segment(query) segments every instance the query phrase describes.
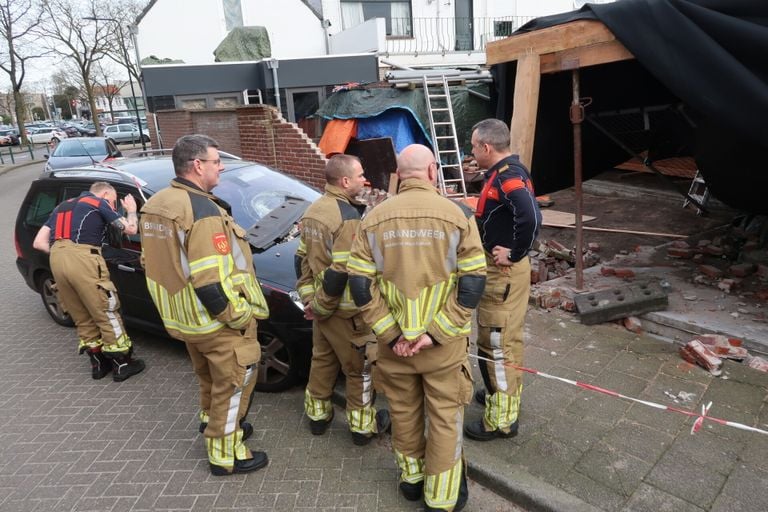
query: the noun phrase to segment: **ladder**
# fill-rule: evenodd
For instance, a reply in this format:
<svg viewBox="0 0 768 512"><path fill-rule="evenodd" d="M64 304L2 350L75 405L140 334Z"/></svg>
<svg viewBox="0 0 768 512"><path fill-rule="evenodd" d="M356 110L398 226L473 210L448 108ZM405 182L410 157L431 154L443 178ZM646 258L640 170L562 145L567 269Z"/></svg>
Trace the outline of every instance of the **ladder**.
<svg viewBox="0 0 768 512"><path fill-rule="evenodd" d="M429 119L435 159L438 164L438 186L441 194L446 197L457 197L468 198L462 170L462 161L457 137L451 99L447 79L445 75L438 77L427 77L425 74L422 78L424 92Z"/></svg>
<svg viewBox="0 0 768 512"><path fill-rule="evenodd" d="M702 215L705 211L706 206L710 197L710 193L707 185L699 170L697 169L686 198L683 203L683 208L687 207L691 204L695 204L697 207L697 215Z"/></svg>

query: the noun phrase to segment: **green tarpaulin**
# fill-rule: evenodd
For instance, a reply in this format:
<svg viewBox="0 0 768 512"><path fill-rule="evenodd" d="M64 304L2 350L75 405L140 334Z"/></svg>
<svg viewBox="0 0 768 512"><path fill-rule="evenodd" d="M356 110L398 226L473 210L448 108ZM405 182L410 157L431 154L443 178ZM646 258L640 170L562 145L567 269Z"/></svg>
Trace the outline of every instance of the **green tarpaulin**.
<svg viewBox="0 0 768 512"><path fill-rule="evenodd" d="M271 57L271 47L268 33L266 28L261 26L234 27L214 51L215 62L256 61L265 58Z"/></svg>

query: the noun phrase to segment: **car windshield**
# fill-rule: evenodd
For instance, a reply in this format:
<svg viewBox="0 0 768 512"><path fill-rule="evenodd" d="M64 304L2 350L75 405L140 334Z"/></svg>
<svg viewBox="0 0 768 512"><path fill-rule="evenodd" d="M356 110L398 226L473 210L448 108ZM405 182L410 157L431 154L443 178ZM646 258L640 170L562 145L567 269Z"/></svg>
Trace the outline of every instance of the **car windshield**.
<svg viewBox="0 0 768 512"><path fill-rule="evenodd" d="M287 198L297 198L305 200L311 203L319 197L318 192L297 180L281 174L273 172L259 166L247 166L221 173L220 184L211 192L229 203L232 208L232 215L238 223L245 228L249 229L270 212L284 204Z"/></svg>
<svg viewBox="0 0 768 512"><path fill-rule="evenodd" d="M55 157L73 157L96 156L102 156L108 154L103 140L88 140L84 141L76 140L60 142L52 154Z"/></svg>

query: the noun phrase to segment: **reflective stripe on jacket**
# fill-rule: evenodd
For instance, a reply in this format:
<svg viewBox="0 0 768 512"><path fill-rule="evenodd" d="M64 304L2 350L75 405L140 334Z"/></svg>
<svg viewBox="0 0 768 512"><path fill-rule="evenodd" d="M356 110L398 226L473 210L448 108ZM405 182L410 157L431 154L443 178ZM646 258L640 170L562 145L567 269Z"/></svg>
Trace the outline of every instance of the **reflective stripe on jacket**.
<svg viewBox="0 0 768 512"><path fill-rule="evenodd" d="M171 186L162 190L150 198L141 210L142 262L146 272L147 287L169 334L185 341L204 340L225 326L235 329L244 329L251 320L267 318L269 313L265 298L256 277L252 256L245 230L238 226L216 197L203 191L184 179L178 178L171 181Z"/></svg>
<svg viewBox="0 0 768 512"><path fill-rule="evenodd" d="M471 214L452 201L439 195L433 186L422 180L412 178L402 181L398 194L375 208L363 220L352 248L347 266L350 276L364 276L370 280L370 301L361 308L379 341L390 343L402 334L407 340L414 340L426 332L440 344L470 334L471 308L459 304L457 286L461 277L473 275L484 281L486 268L484 255L475 221Z"/></svg>
<svg viewBox="0 0 768 512"><path fill-rule="evenodd" d="M314 312L321 317L326 317L336 313L345 318L354 316L359 310L352 299L348 284L344 286L341 295L327 294L323 287L323 281L327 269L332 268L346 279L346 268L350 248L360 221L362 207L351 204L348 198L340 188L332 185L325 185L325 194L311 205L306 211L301 222L301 240L297 251L301 272L297 284L297 289L304 303L310 303Z"/></svg>

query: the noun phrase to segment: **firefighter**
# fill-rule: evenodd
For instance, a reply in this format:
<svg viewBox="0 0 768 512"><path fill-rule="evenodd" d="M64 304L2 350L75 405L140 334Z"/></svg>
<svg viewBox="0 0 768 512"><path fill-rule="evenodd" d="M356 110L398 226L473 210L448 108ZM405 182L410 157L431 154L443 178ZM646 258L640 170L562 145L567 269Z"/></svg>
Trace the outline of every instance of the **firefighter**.
<svg viewBox="0 0 768 512"><path fill-rule="evenodd" d="M523 330L530 289L530 265L528 254L538 234L541 218L529 172L510 151L510 133L506 123L495 119L486 119L473 126L471 138L473 153L480 167L488 169L475 213L485 253L487 266L487 286L478 308L478 355L493 360L493 364L480 359L480 368L487 391L481 389L474 397L485 406L483 419L466 425L464 431L469 438L481 441L512 437L517 434L522 385L522 372L504 364L521 366L523 362Z"/></svg>
<svg viewBox="0 0 768 512"><path fill-rule="evenodd" d="M375 208L363 219L352 247L347 267L352 295L378 339L378 357L373 380L389 399L392 423L392 442L396 461L400 470L399 489L406 499L416 501L423 497L427 510L460 510L466 504L468 497L461 428L465 406L471 398L472 380L468 359L471 314L480 299L485 283L485 260L476 225L471 213L450 200L440 196L434 186L438 170L433 153L423 145L409 145L398 156L399 193Z"/></svg>
<svg viewBox="0 0 768 512"><path fill-rule="evenodd" d="M267 465L268 459L264 452L251 452L243 442L252 434L253 428L245 419L256 380L257 365L262 351L256 337L257 319L268 318L268 308L256 276L245 230L236 224L228 211L229 206L209 192L219 183L219 174L223 169L215 140L203 135L186 135L177 140L171 155L176 175L168 187L151 197L142 208L141 230L143 263L149 292L170 335L185 342L200 386L200 430L204 435L211 473L216 476L255 471Z"/></svg>
<svg viewBox="0 0 768 512"><path fill-rule="evenodd" d="M374 397L370 373L370 363L366 358L367 344L376 340L365 324L350 295L346 267L349 251L365 205L354 202L365 186L364 172L359 158L338 153L329 159L325 172L326 181L325 194L308 208L302 219L302 236L296 258L298 279L297 287L305 308L307 318L313 319L313 344L312 359L304 403L311 434L323 435L333 419L333 407L330 399L340 368L346 377L346 416L354 444L367 445L375 434L385 432L390 426L389 412L385 410L376 411L373 405Z"/></svg>
<svg viewBox="0 0 768 512"><path fill-rule="evenodd" d="M113 380L119 382L141 372L146 367L142 360L132 358L132 342L125 331L123 321L119 312L120 302L101 251L110 225L127 234L136 234L138 230L135 198L129 194L120 202L128 217L122 217L116 210L117 194L113 186L105 182L96 182L91 185L90 190L57 206L46 223L38 232L33 243L34 248L50 254L50 265L56 285L58 299L75 323L79 339L79 353L87 353L90 360L93 379L101 379L113 370Z"/></svg>

